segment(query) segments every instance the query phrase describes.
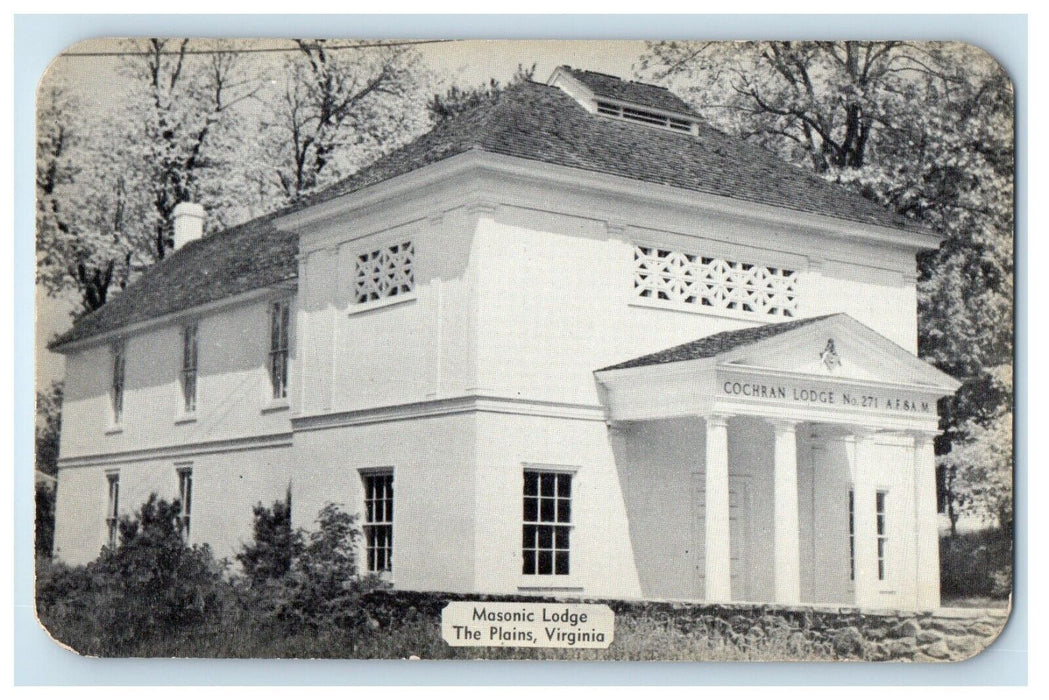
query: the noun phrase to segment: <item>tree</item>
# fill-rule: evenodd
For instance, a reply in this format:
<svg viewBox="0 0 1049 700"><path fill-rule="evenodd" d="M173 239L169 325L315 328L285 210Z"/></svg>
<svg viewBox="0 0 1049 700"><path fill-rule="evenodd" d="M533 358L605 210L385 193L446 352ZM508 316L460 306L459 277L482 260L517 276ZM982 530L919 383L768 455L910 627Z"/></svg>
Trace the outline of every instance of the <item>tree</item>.
<svg viewBox="0 0 1049 700"><path fill-rule="evenodd" d="M439 122L468 110L494 102L500 93L505 89L498 80L491 78L488 83L472 88L463 88L453 85L442 94L434 94L427 104L427 109L433 122ZM532 80L536 69L536 64L534 63L526 69L522 63L518 65L516 72L506 87L512 86L522 82Z"/></svg>
<svg viewBox="0 0 1049 700"><path fill-rule="evenodd" d="M93 572L103 580L114 600L114 615L124 619L119 625L129 633L141 634L156 629L163 631L204 619L219 606L218 589L222 579L222 566L213 559L208 545L188 545L183 535L181 505L177 499L169 502L152 494L133 517L123 516L118 525L120 542L116 547L106 547L100 556L91 566Z"/></svg>
<svg viewBox="0 0 1049 700"><path fill-rule="evenodd" d="M283 90L269 106L269 112L262 124L262 149L276 193L285 202L294 201L342 178L416 132L423 125L417 97L423 71L419 54L413 48L390 42L367 48L345 49L346 42L339 41L340 48L334 48L325 40L296 40L299 51L285 61L283 72Z"/></svg>
<svg viewBox="0 0 1049 700"><path fill-rule="evenodd" d="M37 130L36 212L37 280L53 297L72 291L78 294L82 311L91 311L106 303L110 289L127 285L135 243L127 228L145 212L137 207L128 184L128 173L121 164L120 149L115 143L109 148L95 141L101 131L79 118L81 107L67 89L59 83L42 90L38 101Z"/></svg>
<svg viewBox="0 0 1049 700"><path fill-rule="evenodd" d="M919 355L963 381L963 388L942 407L944 438L937 441L937 452L948 453L956 441L964 441L969 458L992 455L991 440L1002 436L997 427L1011 424L1011 388L1013 268L1013 89L1007 75L989 54L959 43L854 42L652 42L638 64L643 77L674 84L698 112L718 127L768 148L785 159L847 186L913 220L945 233L947 240L938 250L919 256ZM956 488L969 489L959 481L984 473L965 470L951 474ZM977 440L987 449L968 449Z"/></svg>
<svg viewBox="0 0 1049 700"><path fill-rule="evenodd" d="M53 485L37 482L35 486L35 528L34 549L37 557L50 558L53 550L54 534L54 513L56 492Z"/></svg>
<svg viewBox="0 0 1049 700"><path fill-rule="evenodd" d="M56 477L61 425L61 410L63 386L62 382L53 382L48 391L38 391L36 395L35 458L35 467L37 471L52 477ZM53 483L36 482L35 487L35 551L38 556L50 557L53 549L55 496L57 490Z"/></svg>
<svg viewBox="0 0 1049 700"><path fill-rule="evenodd" d="M1002 531L1011 530L1013 522L1013 413L1002 408L992 419L982 422L971 419L961 426L958 439L949 453L939 458L940 465L951 485L948 495L952 534L956 534L956 524L959 515L969 515ZM1005 391L1004 383L1011 387L1011 366L1002 366L991 374L1001 391Z"/></svg>
<svg viewBox="0 0 1049 700"><path fill-rule="evenodd" d="M61 427L61 414L63 395L63 382L57 381L52 383L49 389L45 391L37 391L36 396L35 457L35 465L36 469L50 476L57 476L57 465Z"/></svg>
<svg viewBox="0 0 1049 700"><path fill-rule="evenodd" d="M215 53L192 54L190 40L153 39L124 42L129 53L120 70L124 91L113 89L122 99L111 102L110 110L97 114L86 109L59 75L51 76L40 92L37 141L37 240L38 280L53 297L75 290L85 313L105 305L112 291L124 288L137 272L165 257L172 247L173 210L180 201L198 201L208 210L207 229L212 232L231 223L254 201L242 149L245 137L239 105L256 94L259 82L246 71L240 56L217 42L199 42Z"/></svg>
<svg viewBox="0 0 1049 700"><path fill-rule="evenodd" d="M205 224L210 232L229 226L243 204L241 195L249 190L241 173L245 136L238 105L256 96L260 88L259 79L248 71L241 55L224 42L200 41L211 53L192 54L190 39L153 39L131 42L128 47L140 53L127 59L122 71L131 81L132 93L123 132L136 148L133 158L141 168L139 185L147 190L150 202L150 255L155 262L163 259L172 246L174 208L181 202L190 201L202 203L209 214Z"/></svg>

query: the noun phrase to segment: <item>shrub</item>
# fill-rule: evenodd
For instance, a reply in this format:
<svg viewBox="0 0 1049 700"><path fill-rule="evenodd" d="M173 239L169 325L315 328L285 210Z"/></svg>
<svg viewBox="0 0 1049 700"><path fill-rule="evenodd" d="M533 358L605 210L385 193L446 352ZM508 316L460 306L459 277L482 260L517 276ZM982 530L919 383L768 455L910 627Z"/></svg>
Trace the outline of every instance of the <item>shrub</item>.
<svg viewBox="0 0 1049 700"><path fill-rule="evenodd" d="M195 625L215 620L231 600L229 587L223 577L224 565L216 562L207 546L187 546L181 534L181 510L177 501L170 503L151 495L134 518L124 517L119 524L120 542L117 547L106 547L95 561L83 567L70 567L60 564L43 567L38 575L38 608L42 621L57 638L83 653L123 655L143 640L165 635L183 634Z"/></svg>
<svg viewBox="0 0 1049 700"><path fill-rule="evenodd" d="M269 580L279 579L288 574L293 563L302 552L304 544L302 531L291 527L291 495L289 490L285 501L276 501L270 509L260 503L254 507L253 541L244 547L235 557L241 565L244 573L254 585L260 585Z"/></svg>
<svg viewBox="0 0 1049 700"><path fill-rule="evenodd" d="M986 597L1005 600L1011 592L1013 564L1012 553L1012 537L1010 531L995 528L941 537L940 548L941 578L941 593L944 598L975 597Z"/></svg>
<svg viewBox="0 0 1049 700"><path fill-rule="evenodd" d="M347 513L337 505L329 503L318 513L316 530L309 532L293 531L283 512L278 513L278 503L271 509L256 506L255 541L246 546L237 557L244 566L249 585L245 593L246 605L269 619L294 629L305 627L315 630L322 628L352 629L369 619L360 604L360 594L384 586L378 578L372 576L360 577L358 570L358 544L362 535L355 516ZM283 563L285 554L291 558L284 576L273 576Z"/></svg>
<svg viewBox="0 0 1049 700"><path fill-rule="evenodd" d="M36 483L35 488L35 552L37 556L50 557L53 549L54 525L55 492L54 488L42 483Z"/></svg>

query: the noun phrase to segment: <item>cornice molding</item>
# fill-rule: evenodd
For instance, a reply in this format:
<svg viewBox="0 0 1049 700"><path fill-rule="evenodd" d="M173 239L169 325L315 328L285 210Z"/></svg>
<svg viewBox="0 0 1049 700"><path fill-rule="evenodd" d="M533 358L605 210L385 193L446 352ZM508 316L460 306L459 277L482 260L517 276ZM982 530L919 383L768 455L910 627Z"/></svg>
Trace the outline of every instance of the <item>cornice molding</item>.
<svg viewBox="0 0 1049 700"><path fill-rule="evenodd" d="M898 229L711 194L599 172L564 166L472 149L365 188L281 217L273 222L278 229L292 231L313 227L341 215L359 215L361 210L385 203L392 204L431 193L444 187L453 190L452 200L443 205L445 211L476 201L477 189L453 182L456 178L482 175L495 176L494 186L500 177L554 187L559 190L570 188L582 193L609 197L620 203L643 203L655 206L670 206L698 214L716 213L760 223L772 223L798 230L848 240L872 242L915 251L937 248L943 238L939 234ZM515 201L500 201L514 206Z"/></svg>
<svg viewBox="0 0 1049 700"><path fill-rule="evenodd" d="M76 468L153 460L167 459L171 460L189 458L200 455L243 451L248 450L290 447L292 443L292 432L279 433L211 441L162 446L124 451L65 457L58 460L58 469Z"/></svg>
<svg viewBox="0 0 1049 700"><path fill-rule="evenodd" d="M599 405L552 402L487 395L465 395L411 403L293 417L292 422L293 432L326 429L470 413L490 413L533 416L600 422L606 421L605 409Z"/></svg>
<svg viewBox="0 0 1049 700"><path fill-rule="evenodd" d="M264 300L274 299L295 294L297 290L297 278L259 288L201 305L195 306L118 328L113 330L55 346L52 350L63 354L106 343L118 338L123 339L161 327L228 310Z"/></svg>

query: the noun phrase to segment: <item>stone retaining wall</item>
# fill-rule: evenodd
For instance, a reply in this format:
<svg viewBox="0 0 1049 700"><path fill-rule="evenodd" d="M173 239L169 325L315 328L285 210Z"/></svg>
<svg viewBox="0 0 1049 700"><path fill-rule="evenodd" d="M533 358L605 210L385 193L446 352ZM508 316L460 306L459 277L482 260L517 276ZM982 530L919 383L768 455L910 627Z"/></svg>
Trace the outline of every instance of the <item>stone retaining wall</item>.
<svg viewBox="0 0 1049 700"><path fill-rule="evenodd" d="M451 600L530 602L546 601L608 604L617 615L617 641L623 622L630 619L669 629L685 637L700 635L723 640L735 652L730 657L769 660L771 656L784 660L830 660L924 662L964 661L992 644L1008 621L1009 609L945 608L934 612L872 611L851 608L741 604L716 605L703 603L660 601L584 600L576 598L428 593L401 591L377 591L365 596L364 604L377 623L384 626L421 615L439 625L441 610ZM668 649L667 659L674 658L673 650Z"/></svg>

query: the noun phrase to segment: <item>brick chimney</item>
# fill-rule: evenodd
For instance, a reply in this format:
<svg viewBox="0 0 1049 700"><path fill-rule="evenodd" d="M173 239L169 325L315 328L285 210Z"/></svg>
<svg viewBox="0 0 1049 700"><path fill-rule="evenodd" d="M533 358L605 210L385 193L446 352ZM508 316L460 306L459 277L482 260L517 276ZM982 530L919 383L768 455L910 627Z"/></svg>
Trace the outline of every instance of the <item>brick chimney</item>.
<svg viewBox="0 0 1049 700"><path fill-rule="evenodd" d="M178 203L173 211L174 225L174 249L178 250L187 243L201 238L203 234L203 224L205 213L203 206L197 203L187 202Z"/></svg>

